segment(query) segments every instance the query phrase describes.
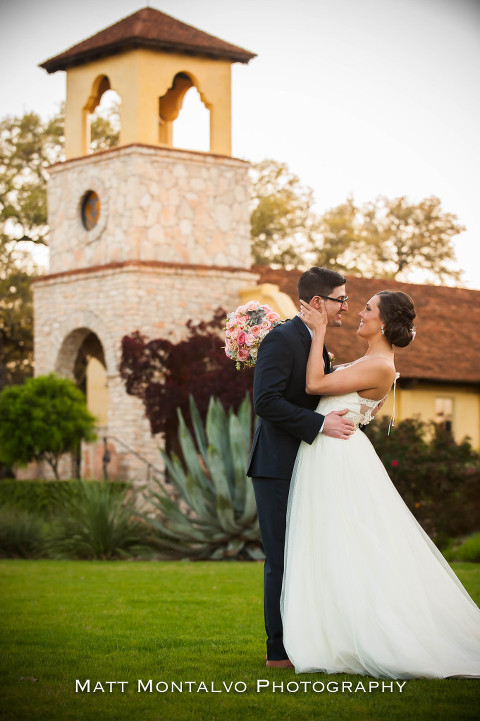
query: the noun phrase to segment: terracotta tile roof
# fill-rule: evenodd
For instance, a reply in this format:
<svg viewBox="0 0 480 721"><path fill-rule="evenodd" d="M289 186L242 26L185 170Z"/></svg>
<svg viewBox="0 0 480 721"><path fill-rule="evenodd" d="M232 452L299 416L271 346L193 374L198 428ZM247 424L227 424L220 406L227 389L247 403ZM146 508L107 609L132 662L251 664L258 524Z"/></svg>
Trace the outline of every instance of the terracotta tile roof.
<svg viewBox="0 0 480 721"><path fill-rule="evenodd" d="M238 62L247 63L255 54L208 34L167 15L153 8L146 7L119 21L58 55L43 62L40 66L51 73L90 61L99 57L139 47L153 48L159 50L206 56Z"/></svg>
<svg viewBox="0 0 480 721"><path fill-rule="evenodd" d="M358 313L369 298L381 289L402 290L414 299L417 316L415 322L417 336L414 342L404 349L396 349L396 364L403 380L414 380L475 384L480 384L480 291L458 288L411 284L375 278L367 279L348 276L347 293L349 297L349 312L344 314L343 328L330 331L327 336L327 346L335 355L337 362L348 362L362 355L366 344L355 334L358 327ZM296 306L298 305L297 284L301 271L276 270L266 267L256 266L253 271L260 274L259 283L273 283L292 298Z"/></svg>

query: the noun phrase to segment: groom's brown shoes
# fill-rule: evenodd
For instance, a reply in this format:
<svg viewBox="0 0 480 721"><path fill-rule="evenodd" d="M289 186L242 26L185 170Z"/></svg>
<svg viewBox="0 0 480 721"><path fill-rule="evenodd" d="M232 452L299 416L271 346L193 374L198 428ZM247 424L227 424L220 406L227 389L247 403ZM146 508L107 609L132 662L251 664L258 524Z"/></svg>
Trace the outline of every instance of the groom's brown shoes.
<svg viewBox="0 0 480 721"><path fill-rule="evenodd" d="M277 660L270 660L266 659L266 665L267 667L278 668L292 668L294 667L290 660L289 659Z"/></svg>

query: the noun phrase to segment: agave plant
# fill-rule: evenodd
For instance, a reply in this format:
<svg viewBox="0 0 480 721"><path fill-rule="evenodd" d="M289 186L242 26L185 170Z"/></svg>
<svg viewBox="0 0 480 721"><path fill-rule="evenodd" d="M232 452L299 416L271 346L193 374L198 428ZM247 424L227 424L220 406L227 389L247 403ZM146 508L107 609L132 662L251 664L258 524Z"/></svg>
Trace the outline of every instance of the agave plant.
<svg viewBox="0 0 480 721"><path fill-rule="evenodd" d="M161 513L155 517L145 515L153 531L150 542L162 551L167 551L173 556L215 560L238 558L263 559L263 555L252 484L245 474L251 440L252 414L250 401L247 395L238 411L226 413L220 401L211 397L204 429L195 401L190 396L190 408L194 434L190 433L180 409L178 438L183 457L183 462L174 452L170 456L161 450L170 481L176 492L176 499L157 478L155 488L147 492L147 500Z"/></svg>

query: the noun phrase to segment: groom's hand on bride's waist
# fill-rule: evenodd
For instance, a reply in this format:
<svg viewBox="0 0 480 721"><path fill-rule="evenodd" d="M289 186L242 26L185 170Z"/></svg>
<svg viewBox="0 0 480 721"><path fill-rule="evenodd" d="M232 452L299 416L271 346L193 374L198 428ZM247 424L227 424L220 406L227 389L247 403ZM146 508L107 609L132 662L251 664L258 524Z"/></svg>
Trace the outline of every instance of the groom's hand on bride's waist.
<svg viewBox="0 0 480 721"><path fill-rule="evenodd" d="M322 430L321 429L322 434L330 437L347 440L352 435L355 429L352 421L343 417L348 411L348 408L340 411L333 411L326 415Z"/></svg>

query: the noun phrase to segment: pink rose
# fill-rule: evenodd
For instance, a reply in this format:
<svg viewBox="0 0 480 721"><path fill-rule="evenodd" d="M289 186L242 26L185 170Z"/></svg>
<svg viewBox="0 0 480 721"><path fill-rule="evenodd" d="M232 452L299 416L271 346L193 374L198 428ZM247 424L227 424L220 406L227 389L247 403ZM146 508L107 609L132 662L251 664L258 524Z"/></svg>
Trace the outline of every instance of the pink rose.
<svg viewBox="0 0 480 721"><path fill-rule="evenodd" d="M236 319L235 327L238 328L242 328L246 325L245 324L247 317L245 316L238 316Z"/></svg>
<svg viewBox="0 0 480 721"><path fill-rule="evenodd" d="M279 314L273 311L266 315L266 318L272 323L273 323L278 320L279 320L280 317Z"/></svg>
<svg viewBox="0 0 480 721"><path fill-rule="evenodd" d="M252 300L253 301L249 301L246 305L246 309L248 313L249 312L255 310L259 307L259 305L258 301Z"/></svg>
<svg viewBox="0 0 480 721"><path fill-rule="evenodd" d="M237 336L237 342L239 346L241 346L245 344L246 337L246 333L244 331L240 331Z"/></svg>
<svg viewBox="0 0 480 721"><path fill-rule="evenodd" d="M257 337L249 333L246 336L245 344L249 347L256 343L257 341Z"/></svg>
<svg viewBox="0 0 480 721"><path fill-rule="evenodd" d="M261 324L261 328L265 330L269 330L272 326L272 322L266 319L264 319Z"/></svg>
<svg viewBox="0 0 480 721"><path fill-rule="evenodd" d="M256 325L251 328L250 329L249 333L255 337L259 337L258 336L260 332L260 326L258 325Z"/></svg>
<svg viewBox="0 0 480 721"><path fill-rule="evenodd" d="M241 348L240 348L238 352L237 357L239 361L245 361L247 360L249 356L249 352L247 349Z"/></svg>

